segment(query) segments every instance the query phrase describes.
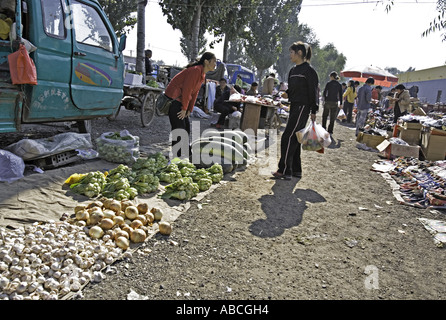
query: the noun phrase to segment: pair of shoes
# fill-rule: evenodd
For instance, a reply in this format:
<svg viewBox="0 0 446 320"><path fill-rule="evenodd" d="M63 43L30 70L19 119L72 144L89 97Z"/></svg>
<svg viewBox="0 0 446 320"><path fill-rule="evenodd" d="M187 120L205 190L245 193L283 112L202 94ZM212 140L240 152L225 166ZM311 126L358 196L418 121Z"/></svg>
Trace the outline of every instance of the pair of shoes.
<svg viewBox="0 0 446 320"><path fill-rule="evenodd" d="M291 176L282 174L283 173L275 172L271 174L273 175L272 179L278 179L276 180L282 179L287 180L291 180Z"/></svg>
<svg viewBox="0 0 446 320"><path fill-rule="evenodd" d="M296 172L292 174L294 175L293 176L298 178L302 178L302 172Z"/></svg>

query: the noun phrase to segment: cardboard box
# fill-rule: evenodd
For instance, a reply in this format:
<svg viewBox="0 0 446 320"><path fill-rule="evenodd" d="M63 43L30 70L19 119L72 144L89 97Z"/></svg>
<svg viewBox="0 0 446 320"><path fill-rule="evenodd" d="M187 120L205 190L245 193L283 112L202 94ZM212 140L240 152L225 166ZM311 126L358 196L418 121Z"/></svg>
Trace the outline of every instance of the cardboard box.
<svg viewBox="0 0 446 320"><path fill-rule="evenodd" d="M410 145L418 145L420 144L421 134L421 130L419 129L409 129L399 128L400 130L399 138L406 142Z"/></svg>
<svg viewBox="0 0 446 320"><path fill-rule="evenodd" d="M422 124L418 122L419 123L415 122L404 122L402 127L405 129L409 129L410 130L415 129L420 130L422 128Z"/></svg>
<svg viewBox="0 0 446 320"><path fill-rule="evenodd" d="M423 108L419 107L417 107L412 113L412 114L422 116L426 116L426 113Z"/></svg>
<svg viewBox="0 0 446 320"><path fill-rule="evenodd" d="M378 151L384 153L387 158L408 157L414 158L418 158L419 156L420 146L410 146L390 143L387 139L377 146Z"/></svg>
<svg viewBox="0 0 446 320"><path fill-rule="evenodd" d="M422 142L423 152L426 159L432 161L445 160L446 148L446 136L430 134L426 132L423 136Z"/></svg>
<svg viewBox="0 0 446 320"><path fill-rule="evenodd" d="M385 140L386 140L386 137L382 136L369 134L362 132L358 133L357 142L362 143L371 148L377 149L376 148L377 146Z"/></svg>
<svg viewBox="0 0 446 320"><path fill-rule="evenodd" d="M446 131L444 130L437 129L435 128L431 128L430 134L431 133L433 135L435 135L446 136Z"/></svg>

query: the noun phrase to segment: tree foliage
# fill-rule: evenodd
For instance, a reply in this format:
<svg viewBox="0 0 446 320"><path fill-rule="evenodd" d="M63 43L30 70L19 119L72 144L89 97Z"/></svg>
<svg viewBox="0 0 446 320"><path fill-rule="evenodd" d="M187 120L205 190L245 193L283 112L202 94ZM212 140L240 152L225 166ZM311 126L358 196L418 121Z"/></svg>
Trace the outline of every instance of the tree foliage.
<svg viewBox="0 0 446 320"><path fill-rule="evenodd" d="M312 49L316 49L319 45L319 41L316 36L312 29L305 24L299 24L297 21L290 26L290 31L288 35L282 39L282 47L283 49L279 56L277 63L275 64L275 68L281 80L287 81L289 71L294 66L289 57L289 49L292 44L297 41L302 41L307 43L311 45Z"/></svg>
<svg viewBox="0 0 446 320"><path fill-rule="evenodd" d="M282 45L281 40L289 34L289 26L297 20L297 16L300 11L302 0L283 0L279 1L273 0L261 0L256 12L256 18L249 21L248 26L249 30L244 33L246 52L253 62L257 70L257 78L261 79L265 70L271 67L277 60L282 50Z"/></svg>
<svg viewBox="0 0 446 320"><path fill-rule="evenodd" d="M438 16L434 18L434 19L430 24L429 28L428 28L421 34L426 37L429 33L438 31L439 30L446 30L446 0L438 0L437 3L437 8ZM442 34L443 38L442 41L446 41L446 31Z"/></svg>
<svg viewBox="0 0 446 320"><path fill-rule="evenodd" d="M331 43L329 43L321 48L317 47L313 48L313 55L311 61L312 66L313 66L318 74L320 85L321 83L321 88L324 88L326 83L330 80L329 75L332 71L336 71L339 75L344 68L347 60L345 56L341 53L339 53L335 46Z"/></svg>
<svg viewBox="0 0 446 320"><path fill-rule="evenodd" d="M186 58L190 61L193 60L194 52L194 45L190 38L187 38L183 36L180 39L180 43L181 51ZM198 40L198 55L202 55L205 51L208 42L206 38L205 38L203 34L200 34Z"/></svg>
<svg viewBox="0 0 446 320"><path fill-rule="evenodd" d="M245 66L247 68L255 71L255 67L253 62L251 58L246 54L245 45L245 40L240 37L233 40L229 43L227 53L228 51L227 60L228 62Z"/></svg>
<svg viewBox="0 0 446 320"><path fill-rule="evenodd" d="M181 31L184 38L190 41L189 46L191 47L189 60L193 60L197 58L200 50L199 46L199 42L200 35L204 35L209 25L212 25L215 20L219 19L219 15L224 15L227 10L227 7L224 1L216 0L184 0L180 2L179 0L166 0L158 2L165 16L167 16L167 21L173 28Z"/></svg>
<svg viewBox="0 0 446 320"><path fill-rule="evenodd" d="M208 30L216 39L211 44L211 48L214 43L219 42L224 38L223 53L223 61L228 63L229 45L230 41L236 41L240 37L248 23L250 21L256 17L256 9L260 3L260 0L229 0L231 1L224 1L228 8L224 15L219 15L219 18L213 21L213 24L209 26Z"/></svg>
<svg viewBox="0 0 446 320"><path fill-rule="evenodd" d="M230 0L226 1L206 0L184 0L180 2L176 0L166 0L159 3L168 22L174 29L178 29L182 32L181 45L182 52L191 60L197 57L200 52L206 45L205 32L209 31L219 42L225 37L225 46L224 61L243 65L257 72L256 78L260 80L266 70L274 66L282 79L287 80L288 73L292 66L289 56L288 49L294 41L302 40L313 46L313 57L312 64L317 67L322 80L333 70L341 71L345 64L346 58L338 52L332 43L319 50L319 42L311 29L305 25L299 25L298 20L302 0Z"/></svg>
<svg viewBox="0 0 446 320"><path fill-rule="evenodd" d="M137 0L97 0L103 8L109 19L114 29L117 36L119 37L133 29L137 22L137 18L135 14L134 14L137 10Z"/></svg>

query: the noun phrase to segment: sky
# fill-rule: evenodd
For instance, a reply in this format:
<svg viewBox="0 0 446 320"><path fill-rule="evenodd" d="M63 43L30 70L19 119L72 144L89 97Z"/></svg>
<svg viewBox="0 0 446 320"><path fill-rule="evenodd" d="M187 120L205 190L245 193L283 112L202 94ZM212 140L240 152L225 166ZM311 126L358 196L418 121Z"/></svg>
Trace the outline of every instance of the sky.
<svg viewBox="0 0 446 320"><path fill-rule="evenodd" d="M437 14L435 0L396 0L390 12L386 12L384 5L375 3L378 1L342 0L304 0L298 17L301 22L312 28L322 47L332 42L337 50L347 57L346 68L364 65L372 65L384 68L393 67L404 72L410 67L420 70L444 65L446 61L446 41L442 42L441 32L430 33L427 37L422 37L422 32L427 28ZM146 47L152 49L153 53L152 60L162 60L167 64L185 66L188 60L181 53L179 42L181 32L172 28L168 23L156 0L149 0L146 10ZM128 34L127 47L124 53L131 56L136 56L136 27ZM212 50L220 60L223 54L223 45L218 45Z"/></svg>

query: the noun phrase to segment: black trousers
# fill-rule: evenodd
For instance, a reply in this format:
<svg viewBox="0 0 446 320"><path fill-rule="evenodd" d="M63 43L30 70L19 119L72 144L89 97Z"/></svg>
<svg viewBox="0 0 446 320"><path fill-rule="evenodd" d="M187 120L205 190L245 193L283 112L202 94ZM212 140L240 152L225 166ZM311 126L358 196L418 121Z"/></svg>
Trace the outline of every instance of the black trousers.
<svg viewBox="0 0 446 320"><path fill-rule="evenodd" d="M233 106L234 108L234 106L238 108L240 107L240 103L222 103L218 104L215 104L214 106L214 110L220 113L219 119L218 119L217 123L223 126L225 123L225 119L228 115L233 113L234 111Z"/></svg>
<svg viewBox="0 0 446 320"><path fill-rule="evenodd" d="M173 157L187 158L191 155L190 144L190 130L191 132L189 116L183 119L179 119L177 114L181 111L182 107L182 103L178 101L174 100L171 105L168 114L171 126L172 143L171 145L172 147Z"/></svg>
<svg viewBox="0 0 446 320"><path fill-rule="evenodd" d="M402 116L402 113L398 105L399 104L395 104L394 109L394 116L393 123L397 123L399 117Z"/></svg>
<svg viewBox="0 0 446 320"><path fill-rule="evenodd" d="M337 102L327 101L324 104L323 112L322 117L322 126L325 130L327 128L326 123L327 125L327 119L329 119L329 125L327 130L329 133L333 133L334 126L338 111L339 110Z"/></svg>
<svg viewBox="0 0 446 320"><path fill-rule="evenodd" d="M281 138L281 155L278 167L278 172L287 175L292 175L293 173L302 172L301 159L301 145L297 139L296 132L297 132L305 127L310 114L310 108L306 106L295 106L291 105L287 124Z"/></svg>
<svg viewBox="0 0 446 320"><path fill-rule="evenodd" d="M224 103L220 104L216 104L214 107L214 110L220 113L217 123L221 125L224 125L226 116L227 116L233 112L232 105Z"/></svg>
<svg viewBox="0 0 446 320"><path fill-rule="evenodd" d="M346 121L347 123L351 123L352 122L352 118L353 106L354 104L347 101L345 101L343 107L343 109L346 115Z"/></svg>

